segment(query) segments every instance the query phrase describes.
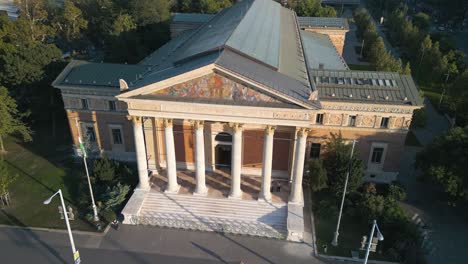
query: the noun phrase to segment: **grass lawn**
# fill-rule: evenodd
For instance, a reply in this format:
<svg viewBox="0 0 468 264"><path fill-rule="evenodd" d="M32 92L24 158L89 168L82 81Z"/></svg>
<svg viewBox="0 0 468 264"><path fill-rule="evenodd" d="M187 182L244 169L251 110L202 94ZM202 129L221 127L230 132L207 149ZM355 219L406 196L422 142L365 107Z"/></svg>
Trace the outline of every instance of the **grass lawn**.
<svg viewBox="0 0 468 264"><path fill-rule="evenodd" d="M36 131L33 143L23 144L14 138L6 138L5 143L7 153L3 155L10 171L19 176L10 188L10 196L13 203L8 207L0 210L0 224L66 229L64 221L60 219L57 207L61 200L56 197L49 205L43 205L43 201L61 188L67 204L73 206L76 220L71 221L72 229L78 230L95 231L95 227L91 223L79 218L79 213L76 209L77 201L78 184L84 173L81 163L75 164L69 155L70 147L63 144L68 134L65 126L59 126L57 136L53 138L50 131Z"/></svg>
<svg viewBox="0 0 468 264"><path fill-rule="evenodd" d="M352 70L369 71L376 71L375 67L372 65L371 64L367 65L348 64L349 68Z"/></svg>
<svg viewBox="0 0 468 264"><path fill-rule="evenodd" d="M365 251L360 250L362 237L364 236L368 236L371 228L371 224L367 225L364 225L346 214L346 208L344 208L344 212L341 221L338 243L339 245L335 247L330 244L332 240L336 229L337 219L337 215L323 216L317 212L317 206L315 201L319 201L323 199L331 199L331 197L326 197L317 194L313 194L314 214L317 245L317 248L320 254L347 257L351 257L351 251L355 251L359 252L359 257L362 258L365 256ZM375 260L380 260L393 261L380 254L371 252L369 258ZM324 246L327 245L327 253L324 252Z"/></svg>

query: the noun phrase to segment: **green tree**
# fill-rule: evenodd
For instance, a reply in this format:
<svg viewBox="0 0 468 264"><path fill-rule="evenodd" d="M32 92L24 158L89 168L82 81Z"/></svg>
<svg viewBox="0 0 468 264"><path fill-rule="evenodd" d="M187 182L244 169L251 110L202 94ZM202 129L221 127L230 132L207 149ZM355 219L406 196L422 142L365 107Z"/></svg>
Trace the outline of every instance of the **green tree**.
<svg viewBox="0 0 468 264"><path fill-rule="evenodd" d="M32 139L31 135L32 133L30 129L22 120L26 115L19 112L16 102L13 98L9 96L8 91L5 87L0 87L0 150L1 152L5 152L4 144L3 139L8 135L19 134L24 141L31 141Z"/></svg>
<svg viewBox="0 0 468 264"><path fill-rule="evenodd" d="M413 18L413 23L419 28L423 30L427 30L429 28L430 22L430 16L427 14L422 12L418 12Z"/></svg>
<svg viewBox="0 0 468 264"><path fill-rule="evenodd" d="M84 18L81 10L75 5L73 1L69 0L65 0L63 9L55 23L57 30L61 35L63 39L69 42L75 41L80 38L81 38L83 30L87 29L88 23Z"/></svg>
<svg viewBox="0 0 468 264"><path fill-rule="evenodd" d="M134 0L130 2L130 6L131 14L134 19L139 26L144 26L150 24L154 24L163 22L169 20L170 16L170 9L173 1L167 0Z"/></svg>
<svg viewBox="0 0 468 264"><path fill-rule="evenodd" d="M103 155L101 159L95 161L93 167L93 176L101 182L108 183L110 183L115 179L116 171L114 163L110 160L104 155Z"/></svg>
<svg viewBox="0 0 468 264"><path fill-rule="evenodd" d="M126 185L122 185L121 183L116 183L118 184L112 187L108 186L107 185L106 191L102 193L100 199L103 205L103 209L106 210L116 210L125 200L128 193L130 189L130 186Z"/></svg>
<svg viewBox="0 0 468 264"><path fill-rule="evenodd" d="M444 134L439 136L421 152L417 154L416 163L416 167L420 169L424 178L431 180L439 186L449 195L455 200L461 200L468 203L468 177L466 171L466 164L468 164L468 125L465 128L457 127L450 130Z"/></svg>
<svg viewBox="0 0 468 264"><path fill-rule="evenodd" d="M321 5L319 0L303 0L298 3L294 3L292 6L298 15L298 16L319 17L336 17L337 15L335 9L331 7L327 6L323 6Z"/></svg>
<svg viewBox="0 0 468 264"><path fill-rule="evenodd" d="M326 168L324 168L323 161L318 159L314 159L316 160L311 160L308 164L308 176L310 184L312 191L319 191L325 188L327 188L327 181L328 181Z"/></svg>
<svg viewBox="0 0 468 264"><path fill-rule="evenodd" d="M361 185L364 170L362 160L359 159L356 149L355 150L352 157L350 157L352 145L345 142L340 132L339 134L335 134L331 133L325 147L326 149L325 157L323 162L328 176L328 185L332 193L336 195L341 195L343 191L347 172L350 171L349 179L347 189L348 192L355 192Z"/></svg>
<svg viewBox="0 0 468 264"><path fill-rule="evenodd" d="M232 6L232 2L229 0L200 0L200 11L203 13L213 14L218 12L221 11L221 10L229 7Z"/></svg>
<svg viewBox="0 0 468 264"><path fill-rule="evenodd" d="M18 175L14 174L11 173L8 169L4 160L2 156L0 156L0 202L4 205L8 206L10 203L9 189L10 185L14 182Z"/></svg>
<svg viewBox="0 0 468 264"><path fill-rule="evenodd" d="M45 0L15 0L15 4L18 8L19 15L18 19L15 24L18 25L22 32L22 36L30 41L39 41L44 42L48 39L46 38L54 35L53 29L48 23L48 14L46 9L47 1Z"/></svg>
<svg viewBox="0 0 468 264"><path fill-rule="evenodd" d="M128 32L136 29L137 27L136 23L134 21L132 16L127 14L120 14L115 20L113 24L112 28L110 32L110 35L115 36L120 36L120 34L124 32Z"/></svg>
<svg viewBox="0 0 468 264"><path fill-rule="evenodd" d="M448 90L448 94L450 95L452 104L453 104L452 108L453 108L457 118L457 123L462 126L468 125L468 104L465 102L468 102L468 89L467 85L468 81L468 70L466 70L458 76Z"/></svg>

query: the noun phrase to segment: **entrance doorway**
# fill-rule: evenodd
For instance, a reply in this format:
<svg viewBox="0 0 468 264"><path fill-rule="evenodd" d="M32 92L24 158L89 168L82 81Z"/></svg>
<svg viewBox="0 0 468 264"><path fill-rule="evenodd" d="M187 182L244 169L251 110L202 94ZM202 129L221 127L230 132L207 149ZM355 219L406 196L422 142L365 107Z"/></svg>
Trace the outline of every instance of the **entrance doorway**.
<svg viewBox="0 0 468 264"><path fill-rule="evenodd" d="M219 144L215 147L216 169L227 171L230 171L231 167L231 158L232 146L230 145Z"/></svg>
<svg viewBox="0 0 468 264"><path fill-rule="evenodd" d="M230 171L231 167L231 163L232 143L232 135L228 133L224 132L221 132L216 135L215 139L217 146L216 144L215 151L215 168L219 170Z"/></svg>

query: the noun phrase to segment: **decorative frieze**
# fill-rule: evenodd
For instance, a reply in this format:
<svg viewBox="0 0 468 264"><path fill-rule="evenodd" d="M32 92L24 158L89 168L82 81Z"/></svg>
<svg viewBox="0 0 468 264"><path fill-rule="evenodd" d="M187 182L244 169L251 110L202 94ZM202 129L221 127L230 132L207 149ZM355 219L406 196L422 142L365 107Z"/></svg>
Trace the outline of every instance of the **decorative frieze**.
<svg viewBox="0 0 468 264"><path fill-rule="evenodd" d="M332 105L322 104L322 108L327 110L331 110L352 111L373 112L393 113L410 114L413 112L413 109L397 108L386 107L370 106L366 106L344 105Z"/></svg>

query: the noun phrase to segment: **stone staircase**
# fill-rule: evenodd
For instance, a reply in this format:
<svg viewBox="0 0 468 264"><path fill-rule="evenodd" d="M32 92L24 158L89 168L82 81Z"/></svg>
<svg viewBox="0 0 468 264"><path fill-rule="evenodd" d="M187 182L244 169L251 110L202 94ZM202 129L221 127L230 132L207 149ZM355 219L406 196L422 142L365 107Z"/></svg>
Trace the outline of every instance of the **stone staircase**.
<svg viewBox="0 0 468 264"><path fill-rule="evenodd" d="M186 194L169 194L158 192L148 192L145 197L141 208L133 224L151 225L192 230L212 231L237 234L283 239L287 236L287 224L288 208L286 203L270 203L252 200L242 200L223 198L215 198L195 196Z"/></svg>

